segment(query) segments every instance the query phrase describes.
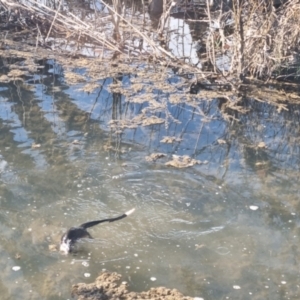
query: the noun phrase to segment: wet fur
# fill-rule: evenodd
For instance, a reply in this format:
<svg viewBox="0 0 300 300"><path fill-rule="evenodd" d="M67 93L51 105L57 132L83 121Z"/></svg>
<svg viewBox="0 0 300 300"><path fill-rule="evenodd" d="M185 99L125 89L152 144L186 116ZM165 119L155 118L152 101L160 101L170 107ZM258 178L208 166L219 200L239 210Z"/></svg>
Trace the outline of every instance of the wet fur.
<svg viewBox="0 0 300 300"><path fill-rule="evenodd" d="M87 228L89 228L104 222L112 222L120 220L126 217L132 213L133 213L135 209L133 209L117 217L100 220L92 221L85 223L82 224L77 227L71 227L66 233L65 232L61 238L60 249L60 251L66 254L67 254L73 251L76 243L79 239L86 238L92 238L92 237L87 230Z"/></svg>

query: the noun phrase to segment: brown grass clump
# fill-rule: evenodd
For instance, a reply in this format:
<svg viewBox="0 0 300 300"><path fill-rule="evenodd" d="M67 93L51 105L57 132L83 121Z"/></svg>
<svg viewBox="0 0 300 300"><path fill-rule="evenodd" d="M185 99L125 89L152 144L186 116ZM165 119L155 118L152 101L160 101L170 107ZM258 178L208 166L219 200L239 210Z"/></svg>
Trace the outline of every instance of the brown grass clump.
<svg viewBox="0 0 300 300"><path fill-rule="evenodd" d="M128 290L128 286L126 282L120 283L121 275L116 273L108 273L106 272L97 277L94 283L88 283L90 284L82 283L74 284L72 288L72 296L76 296L80 300L115 300L113 299L132 300L140 299L149 300L158 300L162 299L169 300L189 300L196 299L188 296L185 296L175 289L170 289L163 287L151 288L150 290L141 292L139 293L135 292L131 292Z"/></svg>
<svg viewBox="0 0 300 300"><path fill-rule="evenodd" d="M238 79L244 81L245 77L250 75L257 78L269 78L273 76L279 78L285 76L298 76L298 69L295 65L297 58L296 54L299 50L299 46L300 28L299 24L300 14L300 2L296 0L292 0L288 1L277 8L275 8L273 0L265 0L261 1L253 0L232 0L232 9L226 12L222 8L216 18L210 19L210 26L215 29L211 31L211 35L208 35L208 51L211 62L216 66L216 57L221 57L226 52L230 52L230 65L223 69L218 69L226 76L236 74ZM227 27L232 27L233 31L231 35L225 32ZM218 41L223 47L215 49L212 44L216 45ZM213 24L218 23L217 29ZM285 71L284 75L282 72L283 68Z"/></svg>

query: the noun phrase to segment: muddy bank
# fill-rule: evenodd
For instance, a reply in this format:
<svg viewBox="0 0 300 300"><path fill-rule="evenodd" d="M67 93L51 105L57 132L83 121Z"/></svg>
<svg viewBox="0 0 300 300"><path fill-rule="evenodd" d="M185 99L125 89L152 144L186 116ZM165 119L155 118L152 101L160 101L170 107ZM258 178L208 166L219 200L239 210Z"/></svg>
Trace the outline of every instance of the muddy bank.
<svg viewBox="0 0 300 300"><path fill-rule="evenodd" d="M115 273L109 273L105 272L96 278L95 282L90 284L80 283L73 285L72 290L72 296L79 300L102 300L117 299L121 300L144 299L150 299L183 300L190 300L195 299L187 296L183 296L180 292L175 289L168 289L164 287L152 288L147 291L139 293L133 292L128 291L127 284L125 284L120 281L122 275Z"/></svg>

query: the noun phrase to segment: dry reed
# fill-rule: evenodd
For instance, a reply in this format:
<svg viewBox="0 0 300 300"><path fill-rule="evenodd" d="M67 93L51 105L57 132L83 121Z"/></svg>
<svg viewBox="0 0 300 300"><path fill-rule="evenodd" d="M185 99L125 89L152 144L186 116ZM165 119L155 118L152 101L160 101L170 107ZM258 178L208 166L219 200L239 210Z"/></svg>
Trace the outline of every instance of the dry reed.
<svg viewBox="0 0 300 300"><path fill-rule="evenodd" d="M231 5L225 8L222 1L217 9L211 6L212 2L207 0L205 9L207 18L193 21L205 22L208 26L205 34L206 60L210 62L212 67L208 74L215 74L221 80L230 82L231 86L238 86L249 75L259 78L269 78L273 76L282 77L284 72L284 76L297 76L298 72L297 61L297 55L299 51L300 15L300 4L298 0L290 0L276 9L273 5L273 0L232 0ZM82 39L86 42L96 44L118 53L123 52L126 46L138 55L142 53L165 61L166 66L171 64L183 66L182 62L169 51L158 43L147 29L141 27L132 16L128 19L125 6L118 0L113 0L111 6L103 2L102 5L108 10L106 14L98 15L95 23L82 20L73 13L62 9L62 1L58 0L56 9L33 0L28 0L24 2L20 0L0 0L0 8L7 11L25 11L30 19L35 20L37 41L43 36L46 43L52 35L58 33L65 38L74 37L78 41ZM160 21L160 25L158 29L158 35L162 37L168 33L168 21L172 8L175 4L170 0L162 0L164 9ZM128 36L139 38L142 46L138 49L130 43ZM201 78L208 77L202 70L184 64L191 72L200 73ZM230 59L224 66L220 66L220 61L225 54ZM46 24L47 31L43 32L41 24Z"/></svg>

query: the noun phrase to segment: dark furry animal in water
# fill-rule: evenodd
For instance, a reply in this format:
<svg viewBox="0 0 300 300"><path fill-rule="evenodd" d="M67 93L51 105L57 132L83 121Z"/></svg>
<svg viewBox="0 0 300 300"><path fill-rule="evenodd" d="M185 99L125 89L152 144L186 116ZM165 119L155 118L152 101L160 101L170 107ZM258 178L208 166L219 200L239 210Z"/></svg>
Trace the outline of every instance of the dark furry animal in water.
<svg viewBox="0 0 300 300"><path fill-rule="evenodd" d="M76 227L72 227L62 236L60 246L60 251L64 253L64 254L68 254L74 250L74 246L77 241L82 238L92 238L92 237L87 230L87 228L89 228L104 222L112 222L123 219L124 218L133 213L135 209L134 208L129 211L117 217L107 219L92 221L80 225L80 226Z"/></svg>

